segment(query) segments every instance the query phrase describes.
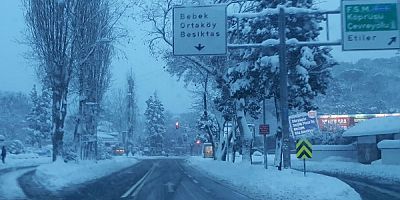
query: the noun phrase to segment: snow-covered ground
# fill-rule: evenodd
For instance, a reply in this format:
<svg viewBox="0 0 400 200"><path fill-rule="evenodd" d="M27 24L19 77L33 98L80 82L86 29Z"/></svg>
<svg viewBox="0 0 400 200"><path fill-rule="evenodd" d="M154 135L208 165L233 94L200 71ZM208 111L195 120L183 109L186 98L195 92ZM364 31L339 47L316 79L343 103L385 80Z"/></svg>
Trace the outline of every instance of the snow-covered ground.
<svg viewBox="0 0 400 200"><path fill-rule="evenodd" d="M0 163L0 171L6 172L8 173L0 173L0 199L24 199L25 195L19 185L17 180L20 176L34 168L19 169L18 171L16 168L23 167L35 166L48 163L51 163L51 157L41 157L36 154L29 153L27 154L17 154L19 155L9 154L6 158L6 163L4 164Z"/></svg>
<svg viewBox="0 0 400 200"><path fill-rule="evenodd" d="M31 168L27 169L23 169L14 171L0 175L0 199L25 199L26 197L24 193L20 187L18 182L17 179L24 174L29 171L33 169Z"/></svg>
<svg viewBox="0 0 400 200"><path fill-rule="evenodd" d="M122 156L120 157L114 157L110 160L102 160L97 162L91 161L81 161L78 163L65 163L61 161L56 161L56 162L39 166L35 174L35 179L49 190L52 191L56 191L69 186L79 184L105 176L121 170L124 168L131 166L138 162L136 158Z"/></svg>
<svg viewBox="0 0 400 200"><path fill-rule="evenodd" d="M19 155L8 154L6 158L6 163L4 164L0 162L0 170L8 168L19 167L31 166L43 164L47 163L51 163L51 157L41 157L36 155L38 154L17 154Z"/></svg>
<svg viewBox="0 0 400 200"><path fill-rule="evenodd" d="M331 157L326 159L322 161L307 161L306 166L307 169L312 171L319 172L325 172L349 175L350 176L362 177L371 179L387 181L393 181L400 182L400 165L387 165L381 164L380 160L375 162L370 165L365 165L360 163L354 162L349 161L344 159ZM303 169L303 162L297 159L292 159L292 168Z"/></svg>
<svg viewBox="0 0 400 200"><path fill-rule="evenodd" d="M293 199L300 200L307 199L330 200L340 200L344 199L349 200L360 200L361 198L355 190L346 184L335 178L311 173L307 173L307 177L304 177L303 173L295 170L290 169L279 171L276 168L272 167L266 170L262 165L251 165L248 163L236 163L217 161L210 159L205 159L201 157L191 157L186 160L191 165L222 181L230 183L237 187L242 189L247 192L251 193L262 199Z"/></svg>

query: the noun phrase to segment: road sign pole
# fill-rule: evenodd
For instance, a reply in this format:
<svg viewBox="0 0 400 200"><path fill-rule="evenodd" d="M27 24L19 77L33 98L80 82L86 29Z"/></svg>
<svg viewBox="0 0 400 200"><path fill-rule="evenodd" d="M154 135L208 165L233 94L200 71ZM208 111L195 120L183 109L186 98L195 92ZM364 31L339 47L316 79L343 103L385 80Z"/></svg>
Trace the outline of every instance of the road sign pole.
<svg viewBox="0 0 400 200"><path fill-rule="evenodd" d="M268 153L267 144L267 138L266 134L263 134L264 144L264 165L265 169L268 169L268 156L267 151ZM264 98L263 103L263 124L266 124L266 101Z"/></svg>
<svg viewBox="0 0 400 200"><path fill-rule="evenodd" d="M398 34L399 32L398 39L399 41L400 39L400 13L399 15L400 11L400 0L398 0L397 3L397 14L398 12L397 17L397 19L399 31ZM400 51L400 42L398 47L399 53Z"/></svg>
<svg viewBox="0 0 400 200"><path fill-rule="evenodd" d="M308 158L312 158L312 145L308 140L304 139L300 139L296 144L296 157L299 159L303 159L303 168L304 176L306 176L306 164L305 159Z"/></svg>
<svg viewBox="0 0 400 200"><path fill-rule="evenodd" d="M281 6L279 14L279 34L280 44L279 48L280 82L280 102L282 133L282 140L281 151L283 155L283 165L286 169L291 167L290 157L289 134L288 108L288 86L287 88L288 80L288 71L286 63L286 27L285 10ZM281 160L282 163L282 157Z"/></svg>

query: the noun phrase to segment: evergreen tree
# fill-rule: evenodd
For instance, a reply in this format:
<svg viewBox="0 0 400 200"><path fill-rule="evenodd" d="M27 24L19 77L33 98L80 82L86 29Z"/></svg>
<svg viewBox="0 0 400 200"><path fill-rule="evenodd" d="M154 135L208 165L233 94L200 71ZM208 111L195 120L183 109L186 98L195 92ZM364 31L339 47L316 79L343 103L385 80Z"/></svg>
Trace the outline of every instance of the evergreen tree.
<svg viewBox="0 0 400 200"><path fill-rule="evenodd" d="M26 118L27 123L28 121L28 126L31 133L30 137L28 138L28 142L33 145L37 144L41 148L44 140L45 140L50 138L51 124L51 99L50 94L48 89L44 88L42 89L42 93L39 95L36 88L36 85L34 85L30 94L31 101L32 103L32 107L30 112Z"/></svg>
<svg viewBox="0 0 400 200"><path fill-rule="evenodd" d="M50 139L51 132L51 128L52 124L51 123L51 119L52 115L51 110L52 105L51 102L52 97L51 96L51 92L49 88L47 88L43 87L42 90L39 103L40 110L39 117L40 125L40 129L43 135L43 139L48 140Z"/></svg>
<svg viewBox="0 0 400 200"><path fill-rule="evenodd" d="M36 85L34 85L31 92L30 93L30 97L32 105L31 109L29 114L27 115L26 120L28 123L28 129L30 132L30 134L27 140L29 141L27 142L33 145L34 145L40 141L39 139L41 138L39 130L40 125L38 123L38 115L40 111L39 106L39 99L36 87Z"/></svg>
<svg viewBox="0 0 400 200"><path fill-rule="evenodd" d="M145 120L147 139L151 147L155 148L155 150L160 152L162 149L163 138L166 131L165 122L165 118L164 107L162 103L159 99L156 93L154 93L154 96L150 96L148 100L146 102L147 106L144 116L145 114L146 122Z"/></svg>
<svg viewBox="0 0 400 200"><path fill-rule="evenodd" d="M31 110L26 119L28 123L29 130L31 131L31 134L27 141L33 145L37 144L41 148L43 141L50 138L51 124L51 99L49 90L45 88L42 89L42 93L39 95L36 88L36 85L34 85L30 95L32 106Z"/></svg>
<svg viewBox="0 0 400 200"><path fill-rule="evenodd" d="M234 51L230 56L231 59L236 60L236 64L230 67L228 74L232 96L237 99L246 99L246 111L254 112L261 107L253 106L248 106L254 104L265 98L274 98L276 103L276 110L278 122L281 126L280 118L279 91L279 46L266 46L263 48L251 48ZM289 93L289 108L297 110L308 111L315 108L313 100L319 94L324 94L331 78L331 74L330 69L337 63L330 54L331 48L287 46L287 52L286 63L289 73L288 79ZM260 12L269 9L277 9L283 6L292 9L292 14L286 16L286 35L288 42L307 41L316 41L320 33L321 28L319 24L323 19L321 15L299 15L294 12L297 9L314 9L314 4L313 0L300 1L260 0L245 12ZM278 15L259 15L253 18L244 17L240 18L238 23L237 19L231 21L230 40L235 43L243 43L266 44L279 42ZM277 137L277 147L276 166L280 161L280 152L282 145L282 139L281 128L278 128Z"/></svg>

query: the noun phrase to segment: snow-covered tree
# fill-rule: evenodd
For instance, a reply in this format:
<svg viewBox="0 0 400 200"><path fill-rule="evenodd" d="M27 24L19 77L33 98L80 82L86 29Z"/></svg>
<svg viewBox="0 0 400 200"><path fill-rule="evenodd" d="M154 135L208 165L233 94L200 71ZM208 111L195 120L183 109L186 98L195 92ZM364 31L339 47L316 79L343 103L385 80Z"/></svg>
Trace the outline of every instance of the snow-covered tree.
<svg viewBox="0 0 400 200"><path fill-rule="evenodd" d="M248 115L256 118L260 111L260 103L262 99L273 98L276 103L277 119L280 119L279 90L278 46L273 46L262 48L249 48L231 51L229 57L206 56L192 57L188 56L178 57L173 57L168 47L172 46L171 31L165 27L170 27L172 6L177 2L171 0L154 0L154 5L157 5L157 9L151 9L144 14L145 21L152 23L155 27L149 33L152 37L149 43L152 52L160 53L167 62L167 71L187 82L198 84L205 74L210 74L220 96L216 100L218 110L223 112L224 117L229 120L229 115L233 113L234 118L237 122L241 137L242 152L245 160L250 160L249 145L252 136L248 127L247 120ZM315 108L313 101L316 96L325 92L330 78L330 68L336 64L330 53L330 48L308 47L302 47L290 46L287 50L287 63L289 70L289 105L292 110L307 110ZM238 17L230 18L228 30L228 42L236 44L259 43L278 43L278 16L257 14L249 19L248 14L252 14L270 9L277 11L279 6L289 7L293 10L299 9L315 9L313 0L300 1L256 0L258 1L239 2L238 13L247 13ZM305 15L291 14L286 17L287 38L294 43L298 41L316 41L321 29L320 24L324 17L318 15ZM281 134L278 130L277 135L278 158L280 160ZM204 1L210 4L229 3L234 1L226 0ZM158 51L154 51L154 46L158 46ZM286 163L284 167L289 167L291 163ZM184 2L190 4L197 2ZM160 41L166 45L162 45Z"/></svg>
<svg viewBox="0 0 400 200"><path fill-rule="evenodd" d="M62 155L63 140L64 132L64 123L67 111L67 101L68 87L70 82L74 62L72 57L73 51L72 45L73 35L70 28L74 4L74 0L62 1L44 1L26 0L25 5L26 11L25 15L30 35L30 44L32 44L32 51L38 60L42 70L49 84L48 86L52 91L52 121L53 131L52 135L53 143L53 162L57 157Z"/></svg>
<svg viewBox="0 0 400 200"><path fill-rule="evenodd" d="M74 44L75 49L74 54L76 61L75 71L77 75L74 83L79 95L79 119L77 120L79 128L77 133L75 133L75 141L83 137L95 137L99 114L104 96L110 84L111 72L110 73L113 45L115 36L113 27L115 22L112 17L110 2L107 0L88 0L86 1L78 1L73 23L72 24L74 32L76 36ZM89 149L95 149L88 146L96 146L93 141L83 141L80 148L84 151L89 151ZM94 151L84 153L86 155L95 155ZM89 158L95 158L95 156L89 156ZM82 159L88 159L86 156Z"/></svg>
<svg viewBox="0 0 400 200"><path fill-rule="evenodd" d="M29 136L31 132L27 130L28 124L29 124L26 118L30 111L32 107L32 103L31 103L28 95L22 93L10 92L4 92L0 91L0 134L7 138L18 139L22 141L26 141Z"/></svg>
<svg viewBox="0 0 400 200"><path fill-rule="evenodd" d="M197 125L198 129L207 134L207 142L210 142L212 145L214 150L213 152L213 156L215 160L216 158L216 153L215 155L216 149L216 142L218 142L217 139L220 133L220 126L218 121L215 115L210 112L204 111L205 112L201 113L200 117L197 123Z"/></svg>
<svg viewBox="0 0 400 200"><path fill-rule="evenodd" d="M279 60L278 56L279 50L277 46L267 46L264 48L250 48L233 51L230 56L237 64L230 67L228 75L230 79L230 84L232 95L237 99L242 99L241 107L247 108L247 101L254 100L259 101L264 98L274 98L278 115L277 118L280 125L279 84ZM324 93L331 77L330 70L336 63L330 54L330 48L310 47L302 47L290 46L287 50L286 64L289 72L289 107L292 109L307 111L315 108L313 101L316 96ZM250 18L245 16L230 22L231 27L229 30L230 39L233 43L240 44L248 43L263 44L277 42L279 37L278 30L278 16L266 14ZM320 24L322 17L318 15L305 15L291 14L286 16L286 36L289 41L316 41L321 29ZM288 7L295 9L299 8L306 9L315 9L313 0L301 1L260 0L255 2L246 12L252 13L264 11L267 9L277 9L281 6ZM277 137L277 147L276 166L280 161L281 156L279 156L282 145L282 134L278 130ZM285 163L285 167L290 167L290 161Z"/></svg>
<svg viewBox="0 0 400 200"><path fill-rule="evenodd" d="M26 119L28 123L28 127L30 132L29 141L32 145L37 144L39 148L41 148L44 140L50 139L51 123L51 99L50 95L49 90L43 87L41 94L38 94L36 87L36 85L34 85L30 95L32 106L30 113L27 115Z"/></svg>
<svg viewBox="0 0 400 200"><path fill-rule="evenodd" d="M124 141L125 149L129 150L133 147L134 131L137 127L136 128L137 123L137 119L138 113L137 114L138 109L136 101L136 84L132 71L128 74L127 79L127 97L126 102L127 100L126 110L126 114L127 118L126 121L128 129L127 130L127 136Z"/></svg>
<svg viewBox="0 0 400 200"><path fill-rule="evenodd" d="M126 124L127 114L126 110L127 106L126 97L126 92L122 89L114 89L116 90L111 90L109 94L108 93L106 99L103 103L104 105L104 116L106 120L112 122L114 129L120 133L127 130L127 122Z"/></svg>
<svg viewBox="0 0 400 200"><path fill-rule="evenodd" d="M8 148L9 153L16 154L18 154L23 153L25 148L23 142L19 140L12 140L8 145L7 150Z"/></svg>
<svg viewBox="0 0 400 200"><path fill-rule="evenodd" d="M54 0L46 1L24 0L26 23L28 27L29 39L29 44L31 45L33 57L37 59L40 78L45 83L46 87L51 88L52 106L52 122L53 162L63 153L64 124L67 112L67 101L70 90L69 85L75 76L78 80L78 92L81 105L89 107L83 110L97 111L105 91L108 87L109 75L109 67L111 62L112 50L112 42L119 38L124 36L124 28L116 28L119 20L130 5L125 5L118 1L114 1L102 0L98 1L92 0L85 1L71 0ZM86 125L88 125L91 133L95 130L95 120L91 119L85 119ZM117 34L113 34L115 30L119 30Z"/></svg>
<svg viewBox="0 0 400 200"><path fill-rule="evenodd" d="M145 132L146 132L148 142L149 142L150 146L156 148L159 152L162 148L164 135L166 131L164 107L162 103L158 97L157 93L155 92L153 96L150 96L148 100L146 102L147 107L144 114L146 119L145 124L146 128Z"/></svg>
<svg viewBox="0 0 400 200"><path fill-rule="evenodd" d="M363 59L355 63L341 63L332 70L333 78L334 79L328 88L326 94L317 98L318 101L319 113L334 114L346 114L369 113L391 113L399 111L398 104L399 94L392 92L398 89L397 88L400 82L400 78L396 75L399 73L398 67L400 62L400 56L383 59Z"/></svg>

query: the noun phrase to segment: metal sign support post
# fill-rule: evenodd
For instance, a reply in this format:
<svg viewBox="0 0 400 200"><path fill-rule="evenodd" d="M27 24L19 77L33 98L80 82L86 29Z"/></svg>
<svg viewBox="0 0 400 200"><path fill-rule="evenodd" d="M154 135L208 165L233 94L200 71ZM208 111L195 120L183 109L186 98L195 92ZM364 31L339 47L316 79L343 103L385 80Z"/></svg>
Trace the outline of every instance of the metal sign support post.
<svg viewBox="0 0 400 200"><path fill-rule="evenodd" d="M267 142L267 138L266 134L263 134L264 150L264 168L267 169L268 169L268 155ZM263 99L263 123L265 126L266 122L266 101L267 100Z"/></svg>
<svg viewBox="0 0 400 200"><path fill-rule="evenodd" d="M305 160L307 159L303 158L303 165L304 169L303 167L304 171L304 178L306 175L306 161Z"/></svg>
<svg viewBox="0 0 400 200"><path fill-rule="evenodd" d="M283 156L283 165L285 169L290 168L291 165L290 160L289 136L288 105L288 71L286 63L286 22L285 11L282 6L279 10L279 37L280 41L279 50L279 59L280 81L280 93L279 97L280 101L281 119L282 137L282 149L281 149ZM280 159L282 164L282 157L281 159Z"/></svg>
<svg viewBox="0 0 400 200"><path fill-rule="evenodd" d="M227 126L226 130L227 128L226 132L227 130L226 134L227 132L226 137L226 161L229 162L229 141L230 143L229 138L229 125L228 123L230 122L227 122Z"/></svg>

